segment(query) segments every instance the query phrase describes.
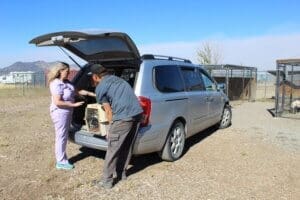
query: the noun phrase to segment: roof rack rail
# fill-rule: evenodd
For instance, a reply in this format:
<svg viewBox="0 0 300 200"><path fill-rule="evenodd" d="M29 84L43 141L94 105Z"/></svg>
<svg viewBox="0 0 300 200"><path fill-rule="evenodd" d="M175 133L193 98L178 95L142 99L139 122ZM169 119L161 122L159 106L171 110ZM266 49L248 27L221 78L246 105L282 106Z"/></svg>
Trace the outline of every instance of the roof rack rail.
<svg viewBox="0 0 300 200"><path fill-rule="evenodd" d="M159 55L148 54L144 54L142 57L142 59L147 60L156 59L165 60L180 61L188 63L193 63L190 60L176 57L169 56Z"/></svg>

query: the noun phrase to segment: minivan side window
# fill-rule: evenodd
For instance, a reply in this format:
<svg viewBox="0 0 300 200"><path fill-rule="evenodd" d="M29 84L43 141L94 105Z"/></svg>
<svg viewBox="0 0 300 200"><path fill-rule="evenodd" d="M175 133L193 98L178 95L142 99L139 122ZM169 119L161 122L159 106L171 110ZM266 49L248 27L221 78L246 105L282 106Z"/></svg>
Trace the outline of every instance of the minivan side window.
<svg viewBox="0 0 300 200"><path fill-rule="evenodd" d="M169 66L157 66L154 68L155 84L155 85L159 91L164 93L179 92L184 91L184 87L183 82L181 77L177 66L167 65Z"/></svg>
<svg viewBox="0 0 300 200"><path fill-rule="evenodd" d="M196 68L190 67L181 67L181 70L186 87L188 91L200 91L205 90L204 85L200 76Z"/></svg>
<svg viewBox="0 0 300 200"><path fill-rule="evenodd" d="M208 91L216 91L217 89L216 85L211 78L204 73L202 72L200 72L205 86L205 89Z"/></svg>

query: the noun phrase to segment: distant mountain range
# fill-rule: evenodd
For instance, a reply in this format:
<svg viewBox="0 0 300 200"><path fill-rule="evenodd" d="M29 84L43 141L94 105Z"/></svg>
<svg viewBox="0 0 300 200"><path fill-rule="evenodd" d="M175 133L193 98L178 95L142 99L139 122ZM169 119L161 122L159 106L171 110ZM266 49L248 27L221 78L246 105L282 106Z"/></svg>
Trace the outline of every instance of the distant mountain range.
<svg viewBox="0 0 300 200"><path fill-rule="evenodd" d="M3 73L16 72L23 71L21 72L28 71L39 72L44 71L50 68L55 62L54 62L37 61L33 62L17 62L7 67L1 68L0 69L0 73ZM75 68L75 69L77 68L71 65L71 68Z"/></svg>

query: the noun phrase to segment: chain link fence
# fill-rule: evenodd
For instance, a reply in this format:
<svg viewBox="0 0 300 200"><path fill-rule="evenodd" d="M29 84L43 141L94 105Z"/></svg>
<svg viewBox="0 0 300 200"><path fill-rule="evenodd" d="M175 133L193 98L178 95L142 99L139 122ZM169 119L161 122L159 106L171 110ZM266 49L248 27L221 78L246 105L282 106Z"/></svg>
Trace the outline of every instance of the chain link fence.
<svg viewBox="0 0 300 200"><path fill-rule="evenodd" d="M276 76L275 76L267 71L258 71L257 74L257 79L256 96L256 100L260 100L275 99L276 80Z"/></svg>
<svg viewBox="0 0 300 200"><path fill-rule="evenodd" d="M0 96L3 97L21 96L25 96L27 93L31 93L34 91L44 90L47 86L46 79L46 73L42 71L38 72L34 72L28 71L26 72L1 72L0 75Z"/></svg>
<svg viewBox="0 0 300 200"><path fill-rule="evenodd" d="M46 91L48 92L48 83L47 75L49 71L45 69L45 71L34 72L30 71L7 72L1 72L0 70L0 97L4 97L23 96L29 95L33 93L37 93ZM72 69L69 74L68 79L72 80L77 73L78 71Z"/></svg>
<svg viewBox="0 0 300 200"><path fill-rule="evenodd" d="M32 90L42 90L47 88L47 72L42 71L38 72L20 72L0 73L0 96L18 96L25 95ZM258 71L257 74L256 95L252 95L257 100L274 98L275 94L276 77L266 71ZM241 84L231 84L234 85L248 85L242 79L237 81ZM229 88L229 93L234 94L234 88ZM213 76L217 79L219 78L217 72L214 72ZM77 71L75 71L69 75L71 75L70 78L74 77ZM231 78L232 80L235 74L231 74ZM254 88L252 91L255 92ZM225 82L225 80L222 81ZM245 76L246 77L247 73Z"/></svg>

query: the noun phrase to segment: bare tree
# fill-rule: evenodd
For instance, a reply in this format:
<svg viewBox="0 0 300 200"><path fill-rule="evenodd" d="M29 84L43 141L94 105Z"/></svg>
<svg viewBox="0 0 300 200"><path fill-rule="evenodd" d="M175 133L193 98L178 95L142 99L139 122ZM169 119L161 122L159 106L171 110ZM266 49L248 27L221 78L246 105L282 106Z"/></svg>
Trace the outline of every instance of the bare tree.
<svg viewBox="0 0 300 200"><path fill-rule="evenodd" d="M198 60L200 64L219 64L221 62L222 56L220 52L216 47L216 45L214 46L213 47L212 43L206 42L204 42L201 49L197 51L197 60Z"/></svg>

